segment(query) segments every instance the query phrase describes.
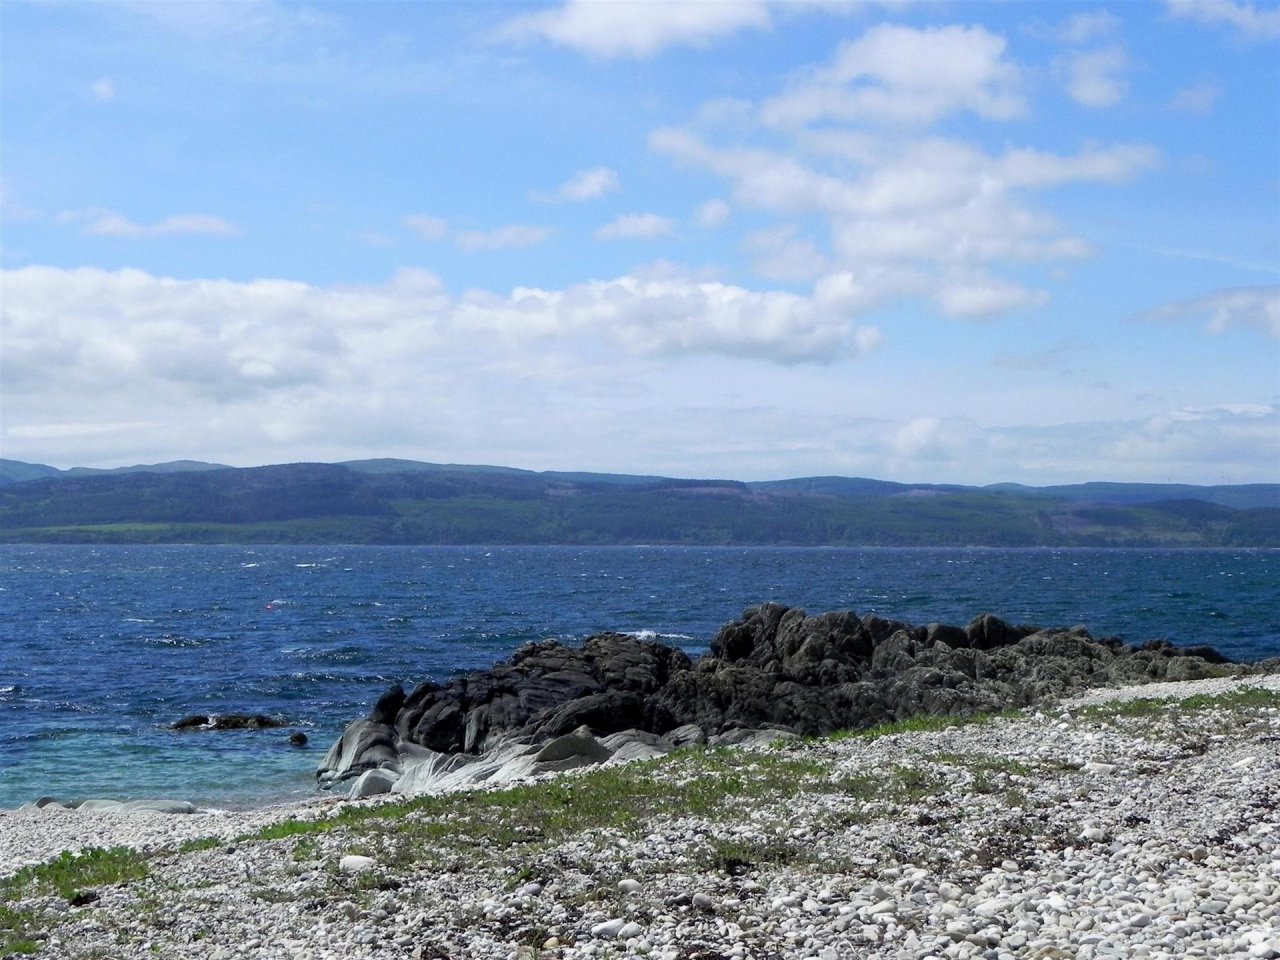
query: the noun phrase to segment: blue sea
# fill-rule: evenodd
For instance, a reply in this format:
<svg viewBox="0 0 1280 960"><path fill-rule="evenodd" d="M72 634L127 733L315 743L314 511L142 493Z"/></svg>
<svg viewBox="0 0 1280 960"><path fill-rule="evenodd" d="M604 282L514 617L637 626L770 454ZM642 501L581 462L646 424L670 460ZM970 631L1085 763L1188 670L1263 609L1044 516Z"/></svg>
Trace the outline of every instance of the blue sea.
<svg viewBox="0 0 1280 960"><path fill-rule="evenodd" d="M1219 550L446 547L0 546L0 808L39 797L167 797L233 808L310 796L315 765L348 720L364 714L384 688L489 666L528 640L556 638L572 642L606 629L641 634L703 653L719 627L756 603L776 601L818 612L847 609L911 621L964 623L984 612L1039 626L1085 625L1097 636L1212 645L1236 660L1280 655L1280 550ZM288 720L283 730L175 733L168 725L190 713L261 712ZM289 746L292 731L306 732L309 747Z"/></svg>

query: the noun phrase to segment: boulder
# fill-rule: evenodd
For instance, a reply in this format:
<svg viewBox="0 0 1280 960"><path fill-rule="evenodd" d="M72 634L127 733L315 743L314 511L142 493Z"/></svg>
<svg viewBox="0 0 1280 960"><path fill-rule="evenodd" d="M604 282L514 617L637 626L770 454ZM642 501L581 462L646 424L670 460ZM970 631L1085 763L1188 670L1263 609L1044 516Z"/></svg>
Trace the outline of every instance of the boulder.
<svg viewBox="0 0 1280 960"><path fill-rule="evenodd" d="M400 757L394 728L368 719L362 719L351 722L317 767L316 778L323 783L332 783L356 777L368 770L380 767L399 769Z"/></svg>

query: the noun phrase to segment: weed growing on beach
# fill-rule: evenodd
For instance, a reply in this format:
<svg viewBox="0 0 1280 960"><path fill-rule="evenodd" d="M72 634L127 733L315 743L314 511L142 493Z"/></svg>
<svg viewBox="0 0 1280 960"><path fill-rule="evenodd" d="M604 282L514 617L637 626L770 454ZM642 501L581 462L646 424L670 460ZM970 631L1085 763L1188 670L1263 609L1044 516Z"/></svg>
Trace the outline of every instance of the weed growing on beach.
<svg viewBox="0 0 1280 960"><path fill-rule="evenodd" d="M703 871L715 871L731 876L738 876L754 870L763 865L781 865L795 863L807 859L810 853L800 846L776 837L754 840L728 839L716 839L695 858L697 867Z"/></svg>
<svg viewBox="0 0 1280 960"><path fill-rule="evenodd" d="M185 854L215 849L222 845L223 841L216 837L203 837L184 841L178 848L178 854Z"/></svg>

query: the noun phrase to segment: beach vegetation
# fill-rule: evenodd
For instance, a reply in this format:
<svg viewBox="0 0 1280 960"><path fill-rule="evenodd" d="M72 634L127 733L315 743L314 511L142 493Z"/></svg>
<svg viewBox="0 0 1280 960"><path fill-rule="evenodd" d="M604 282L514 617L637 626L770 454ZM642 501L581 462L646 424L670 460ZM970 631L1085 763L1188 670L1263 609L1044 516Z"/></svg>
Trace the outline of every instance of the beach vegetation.
<svg viewBox="0 0 1280 960"><path fill-rule="evenodd" d="M1218 694L1198 694L1185 698L1165 697L1138 698L1122 701L1115 701L1084 707L1079 712L1080 718L1101 721L1140 718L1157 718L1174 714L1184 714L1211 711L1221 713L1267 709L1280 709L1280 692L1263 687L1243 685L1230 691Z"/></svg>
<svg viewBox="0 0 1280 960"><path fill-rule="evenodd" d="M872 740L891 735L911 733L924 733L968 726L989 724L1001 719L1009 719L1021 716L1021 712L1016 709L996 712L981 712L965 715L954 716L918 715L861 729L840 731L831 734L829 739L836 741L851 739L861 739Z"/></svg>
<svg viewBox="0 0 1280 960"><path fill-rule="evenodd" d="M42 912L24 905L27 900L56 894L69 904L77 905L95 900L94 888L140 879L147 874L147 858L137 851L119 847L108 849L95 848L76 853L66 851L46 863L25 867L0 882L0 956L30 954L38 951L45 919Z"/></svg>

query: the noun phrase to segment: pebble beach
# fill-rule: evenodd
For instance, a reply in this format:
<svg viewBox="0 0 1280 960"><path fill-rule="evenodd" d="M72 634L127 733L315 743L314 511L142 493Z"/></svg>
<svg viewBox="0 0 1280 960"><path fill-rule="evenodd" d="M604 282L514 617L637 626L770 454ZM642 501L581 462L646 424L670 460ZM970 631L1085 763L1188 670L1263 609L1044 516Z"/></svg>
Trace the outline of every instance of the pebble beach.
<svg viewBox="0 0 1280 960"><path fill-rule="evenodd" d="M0 882L6 883L10 947L50 958L301 958L568 958L645 956L675 960L806 958L1067 958L1280 957L1280 675L1096 690L1073 700L960 726L808 740L789 739L715 752L713 761L684 757L561 775L537 805L518 788L457 796L449 803L418 805L384 797L354 803L327 798L287 807L180 815L77 812L54 806L0 812ZM21 882L64 852L117 847L140 851L145 875L68 894ZM666 790L698 798L687 812L645 804ZM567 811L568 825L548 814L548 795ZM591 793L608 789L603 811L590 806ZM619 816L633 793L635 815Z"/></svg>

